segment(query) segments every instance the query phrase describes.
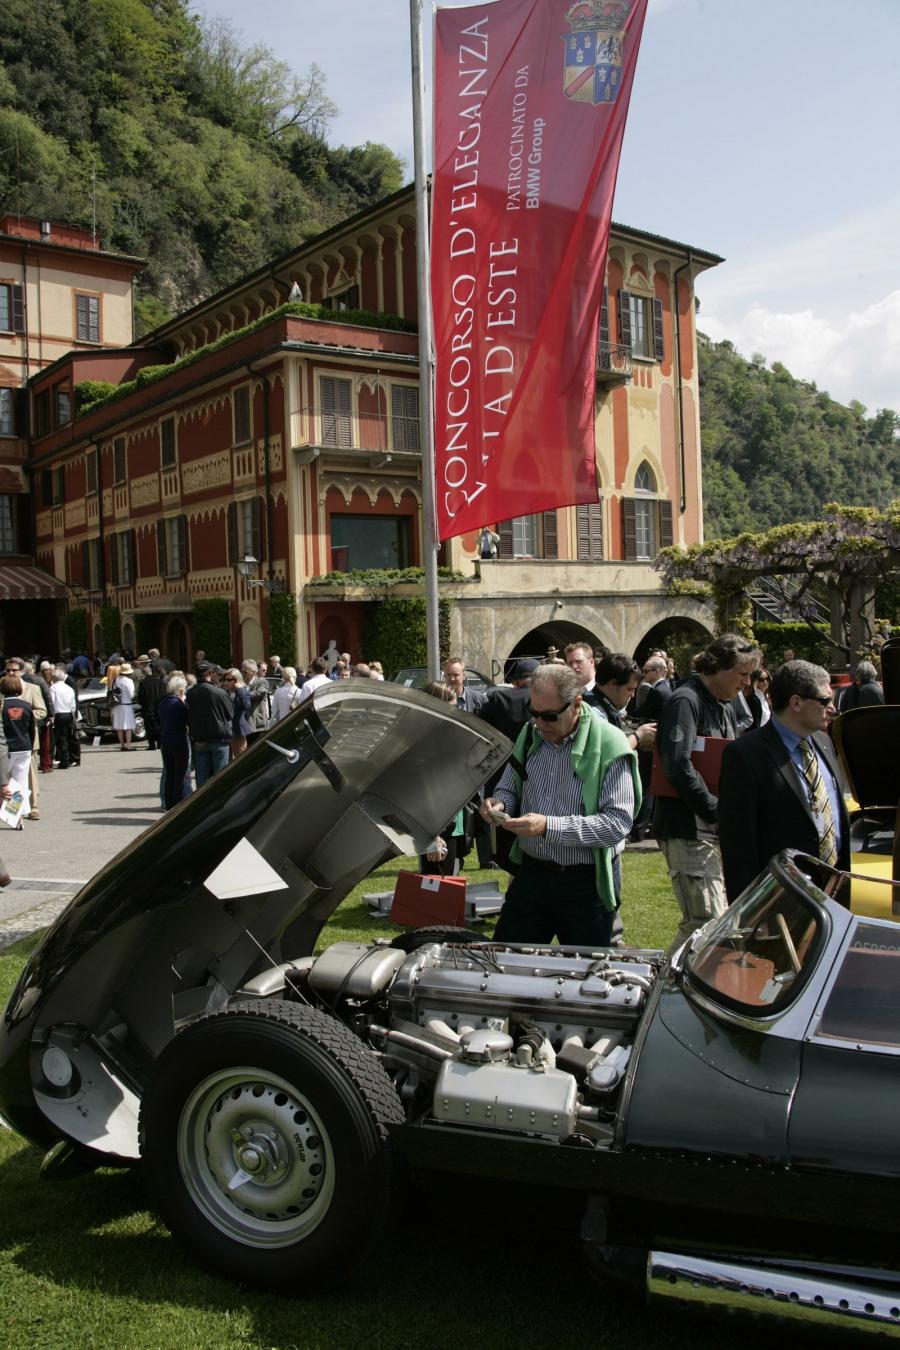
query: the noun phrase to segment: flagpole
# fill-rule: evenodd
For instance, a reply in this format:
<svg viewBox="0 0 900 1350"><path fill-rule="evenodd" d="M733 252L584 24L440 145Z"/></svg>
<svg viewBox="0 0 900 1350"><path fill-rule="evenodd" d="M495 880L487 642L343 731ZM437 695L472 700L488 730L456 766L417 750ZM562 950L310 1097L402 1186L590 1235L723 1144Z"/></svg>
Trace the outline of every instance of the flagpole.
<svg viewBox="0 0 900 1350"><path fill-rule="evenodd" d="M426 617L426 661L429 680L438 680L440 673L439 619L435 496L435 475L432 365L429 225L424 118L424 48L422 24L422 0L410 0L410 27L412 74L418 311L418 350L420 405L420 437L422 461L423 501L423 558Z"/></svg>

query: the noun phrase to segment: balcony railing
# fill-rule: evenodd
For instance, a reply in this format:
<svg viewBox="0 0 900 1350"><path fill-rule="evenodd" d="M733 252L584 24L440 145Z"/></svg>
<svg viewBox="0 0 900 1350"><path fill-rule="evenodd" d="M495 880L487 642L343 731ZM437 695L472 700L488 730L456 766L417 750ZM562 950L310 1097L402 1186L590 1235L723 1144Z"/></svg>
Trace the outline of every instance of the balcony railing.
<svg viewBox="0 0 900 1350"><path fill-rule="evenodd" d="M632 349L630 345L616 344L601 340L598 345L597 370L597 379L605 383L623 383L632 377L633 371Z"/></svg>
<svg viewBox="0 0 900 1350"><path fill-rule="evenodd" d="M419 456L418 423L410 419L375 413L360 413L355 415L337 414L307 407L301 410L305 425L308 429L309 443L325 451L402 457Z"/></svg>

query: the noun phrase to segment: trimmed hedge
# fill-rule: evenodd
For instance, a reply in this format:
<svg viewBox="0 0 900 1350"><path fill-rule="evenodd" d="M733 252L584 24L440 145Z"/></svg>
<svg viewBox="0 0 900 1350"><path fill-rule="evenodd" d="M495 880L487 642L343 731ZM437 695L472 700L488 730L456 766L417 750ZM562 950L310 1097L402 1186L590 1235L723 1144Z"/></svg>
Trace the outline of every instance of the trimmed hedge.
<svg viewBox="0 0 900 1350"><path fill-rule="evenodd" d="M121 613L119 608L115 606L102 606L99 612L99 620L101 628L101 638L104 654L108 655L113 652L120 649L122 640L121 629Z"/></svg>
<svg viewBox="0 0 900 1350"><path fill-rule="evenodd" d="M214 597L194 600L192 617L193 643L196 650L203 650L206 654L206 659L226 667L231 667L232 659L231 605L227 599Z"/></svg>
<svg viewBox="0 0 900 1350"><path fill-rule="evenodd" d="M797 659L808 660L829 670L845 664L836 650L827 639L828 628L824 624L815 627L823 636L817 637L816 632L803 622L779 623L772 621L757 621L754 626L755 636L765 652L769 667L781 665L784 649L792 649Z"/></svg>
<svg viewBox="0 0 900 1350"><path fill-rule="evenodd" d="M296 597L291 593L272 593L269 598L268 617L269 622L270 650L279 654L283 665L296 666Z"/></svg>
<svg viewBox="0 0 900 1350"><path fill-rule="evenodd" d="M387 674L405 666L426 665L427 634L425 600L417 598L390 598L365 605L363 625L364 658L381 660ZM449 655L450 639L450 600L442 598L439 602L439 641L441 662Z"/></svg>
<svg viewBox="0 0 900 1350"><path fill-rule="evenodd" d="M69 610L64 617L67 645L74 654L88 651L88 612L86 608L79 607Z"/></svg>

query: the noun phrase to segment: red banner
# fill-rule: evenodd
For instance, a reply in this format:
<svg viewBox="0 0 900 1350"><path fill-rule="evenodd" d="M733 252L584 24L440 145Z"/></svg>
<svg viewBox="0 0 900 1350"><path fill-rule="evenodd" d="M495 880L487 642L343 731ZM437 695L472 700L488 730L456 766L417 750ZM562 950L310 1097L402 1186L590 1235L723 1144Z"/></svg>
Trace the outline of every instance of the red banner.
<svg viewBox="0 0 900 1350"><path fill-rule="evenodd" d="M595 383L599 314L616 175L647 0L500 0L437 11L436 23L431 279L436 354L435 401L436 502L441 540L504 519L598 498L595 470Z"/></svg>

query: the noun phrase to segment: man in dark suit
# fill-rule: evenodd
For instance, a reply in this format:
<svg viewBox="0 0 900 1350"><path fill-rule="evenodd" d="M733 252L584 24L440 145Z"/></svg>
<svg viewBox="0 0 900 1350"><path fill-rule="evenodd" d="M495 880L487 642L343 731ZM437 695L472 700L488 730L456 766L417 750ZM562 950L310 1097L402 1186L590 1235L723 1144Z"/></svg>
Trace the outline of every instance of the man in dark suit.
<svg viewBox="0 0 900 1350"><path fill-rule="evenodd" d="M636 692L634 701L635 711L641 722L657 723L672 693L672 688L667 676L667 660L659 654L651 654L644 663L642 670L642 683ZM644 838L648 830L652 813L653 799L650 790L652 774L653 752L652 743L648 746L638 746L638 761L643 797L641 808L632 832L632 841L638 841ZM637 695L643 689L644 693L637 712Z"/></svg>
<svg viewBox="0 0 900 1350"><path fill-rule="evenodd" d="M773 855L785 848L796 848L845 869L849 866L850 829L838 776L836 756L826 733L829 715L835 712L829 675L823 668L798 659L784 663L775 673L771 686L772 716L765 726L747 733L727 748L723 756L718 798L718 826L727 899L732 903L766 866Z"/></svg>
<svg viewBox="0 0 900 1350"><path fill-rule="evenodd" d="M529 704L531 679L540 664L533 658L517 658L511 665L508 671L509 685L498 686L490 690L485 700L477 709L477 716L515 742L523 726L530 720ZM496 779L501 775L499 770Z"/></svg>

